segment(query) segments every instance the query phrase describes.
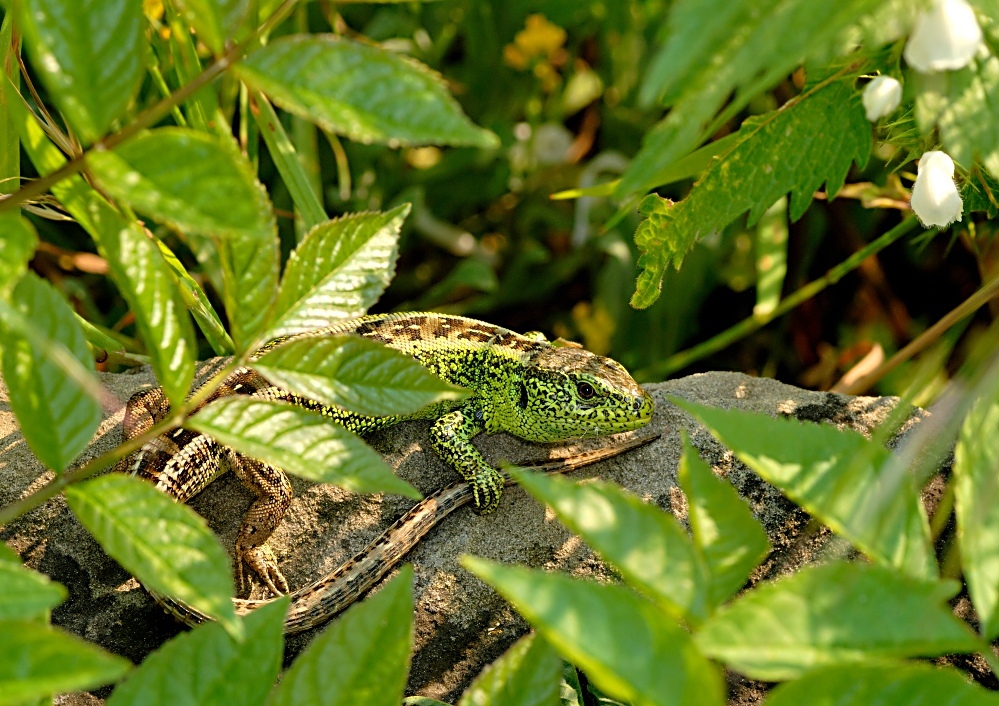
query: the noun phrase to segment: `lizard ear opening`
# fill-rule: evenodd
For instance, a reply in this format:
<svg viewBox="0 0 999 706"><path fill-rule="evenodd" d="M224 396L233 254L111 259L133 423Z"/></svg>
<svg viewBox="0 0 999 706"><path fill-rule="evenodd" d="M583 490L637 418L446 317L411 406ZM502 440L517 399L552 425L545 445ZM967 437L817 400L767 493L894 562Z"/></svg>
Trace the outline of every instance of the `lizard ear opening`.
<svg viewBox="0 0 999 706"><path fill-rule="evenodd" d="M528 392L525 384L522 380L519 384L520 390L518 405L521 409L526 409L528 405Z"/></svg>

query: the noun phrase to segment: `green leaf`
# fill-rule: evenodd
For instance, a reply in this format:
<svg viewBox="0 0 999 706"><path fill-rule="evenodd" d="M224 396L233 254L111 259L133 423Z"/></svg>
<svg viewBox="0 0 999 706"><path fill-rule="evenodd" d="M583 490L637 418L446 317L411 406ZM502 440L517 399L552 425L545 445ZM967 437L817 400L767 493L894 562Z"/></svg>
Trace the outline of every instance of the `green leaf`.
<svg viewBox="0 0 999 706"><path fill-rule="evenodd" d="M5 212L0 215L0 298L8 298L17 282L27 270L27 264L33 254L38 242L38 237L33 225L16 212Z"/></svg>
<svg viewBox="0 0 999 706"><path fill-rule="evenodd" d="M991 642L999 632L999 477L995 471L999 466L999 386L994 384L975 403L965 419L958 437L953 466L956 516L958 525L958 539L962 564L969 591L981 624L980 633Z"/></svg>
<svg viewBox="0 0 999 706"><path fill-rule="evenodd" d="M355 318L364 314L382 293L393 275L398 251L398 237L403 222L410 209L410 204L404 204L385 213L369 213L351 214L321 224L310 231L289 258L278 294L273 321L266 337L270 339L330 326L337 321Z"/></svg>
<svg viewBox="0 0 999 706"><path fill-rule="evenodd" d="M298 210L302 217L304 229L308 230L326 221L328 217L317 193L313 187L294 147L274 109L263 94L255 92L253 96L254 106L250 111L259 127L272 159ZM310 124L310 129L315 130Z"/></svg>
<svg viewBox="0 0 999 706"><path fill-rule="evenodd" d="M834 562L820 566L809 566L784 579L757 586L717 612L693 639L705 653L750 678L772 681L792 679L815 667L879 659L970 652L980 648L977 640L964 623L955 618L946 602L960 589L956 581L922 582L880 566Z"/></svg>
<svg viewBox="0 0 999 706"><path fill-rule="evenodd" d="M187 506L174 501L147 481L121 474L112 474L71 486L65 491L67 502L78 519L97 540L107 553L151 590L172 596L218 620L231 635L241 636L242 627L236 618L232 603L233 585L228 558L204 519Z"/></svg>
<svg viewBox="0 0 999 706"><path fill-rule="evenodd" d="M175 405L184 399L193 378L195 350L193 331L187 314L177 295L175 281L159 250L157 242L136 224L123 216L77 174L52 185L52 192L94 240L101 255L107 260L114 280L135 315L136 325L149 353L157 377L168 397ZM47 174L64 165L65 159L32 122L26 125L26 147L39 173Z"/></svg>
<svg viewBox="0 0 999 706"><path fill-rule="evenodd" d="M986 57L974 59L967 67L954 71L937 72L924 76L913 74L912 78L917 88L915 103L917 120L924 131L930 131L934 125L938 126L943 148L954 160L966 169L971 169L977 156L994 178L999 176L999 135L989 128L999 120L999 58L989 53Z"/></svg>
<svg viewBox="0 0 999 706"><path fill-rule="evenodd" d="M871 144L871 128L860 103L860 95L849 81L836 81L768 114L747 119L740 130L740 140L727 152L714 161L685 199L675 205L653 193L643 200L639 209L645 218L636 230L635 241L642 253L638 262L642 269L631 304L637 308L647 308L658 298L663 275L670 265L679 268L688 250L703 236L722 229L747 210L750 226L785 193L791 192L790 216L792 221L799 219L810 203L816 190L824 183L831 198L841 187L852 162L862 166L867 162Z"/></svg>
<svg viewBox="0 0 999 706"><path fill-rule="evenodd" d="M116 681L129 670L131 664L127 660L104 651L92 644L46 625L31 621L0 621L0 683L0 706L14 705L21 706L25 701L59 693L91 689Z"/></svg>
<svg viewBox="0 0 999 706"><path fill-rule="evenodd" d="M12 563L18 566L21 566L21 558L16 552L4 543L0 541L0 562L7 563Z"/></svg>
<svg viewBox="0 0 999 706"><path fill-rule="evenodd" d="M18 54L12 41L15 12L5 12L0 31L0 77L4 81L0 89L0 168L0 194L12 194L20 188L20 149L19 124L23 116L23 106L19 105L17 94L21 88ZM2 293L3 276L0 272L0 296ZM4 259L0 249L0 262Z"/></svg>
<svg viewBox="0 0 999 706"><path fill-rule="evenodd" d="M686 532L673 517L612 484L598 481L583 485L561 477L542 475L511 467L511 475L538 500L552 507L560 520L618 570L627 582L655 600L675 617L698 623L707 615L707 580L706 569Z"/></svg>
<svg viewBox="0 0 999 706"><path fill-rule="evenodd" d="M251 364L270 381L304 397L367 416L385 416L411 414L434 402L462 399L469 394L462 389L448 384L410 356L371 340L355 336L300 338L272 349Z"/></svg>
<svg viewBox="0 0 999 706"><path fill-rule="evenodd" d="M28 619L46 616L51 609L64 601L67 595L66 590L62 585L50 581L47 576L23 567L20 563L0 562L0 621Z"/></svg>
<svg viewBox="0 0 999 706"><path fill-rule="evenodd" d="M170 640L146 658L137 670L118 686L106 706L124 706L128 704L169 704L173 706L257 706L264 703L278 674L283 654L283 621L288 605L288 598L281 598L254 611L241 619L246 638L237 644L218 623L205 623Z"/></svg>
<svg viewBox="0 0 999 706"><path fill-rule="evenodd" d="M376 47L329 35L296 35L275 40L251 54L231 70L249 85L267 94L280 106L331 131L364 143L379 142L392 146L430 144L465 145L486 148L497 148L500 142L494 134L475 125L464 115L438 75L419 63Z"/></svg>
<svg viewBox="0 0 999 706"><path fill-rule="evenodd" d="M271 317L271 309L278 291L279 266L279 244L276 231L250 234L237 234L223 240L217 247L223 276L225 308L229 319L233 339L238 353L257 348L266 337L261 334Z"/></svg>
<svg viewBox="0 0 999 706"><path fill-rule="evenodd" d="M685 0L672 7L669 23L669 39L649 68L640 96L646 104L658 100L672 106L668 116L648 134L641 150L624 176L618 191L621 196L643 191L660 183L658 174L693 148L717 111L737 89L731 111L737 111L753 97L777 84L807 59L819 60L841 50L846 31L864 19L864 15L878 8L881 0L854 0L817 4L809 0ZM834 145L839 138L835 135L808 134L804 141L828 138ZM799 152L772 152L775 157ZM767 207L776 200L776 196L765 203ZM866 138L870 142L870 125Z"/></svg>
<svg viewBox="0 0 999 706"><path fill-rule="evenodd" d="M335 484L355 492L390 492L416 499L421 497L414 488L394 474L380 456L353 434L320 414L288 403L238 396L221 399L206 406L186 422L185 426L211 436L228 447L293 474L316 481Z"/></svg>
<svg viewBox="0 0 999 706"><path fill-rule="evenodd" d="M404 564L397 576L386 584L373 596L351 608L311 643L298 657L287 672L269 702L269 706L302 706L321 703L327 706L396 706L402 699L409 665L413 628L412 567Z"/></svg>
<svg viewBox="0 0 999 706"><path fill-rule="evenodd" d="M806 424L790 419L775 419L766 415L704 406L670 397L673 402L697 418L744 463L875 561L895 567L915 577L930 578L937 574L929 539L928 522L913 478L904 467L892 473L881 473L891 453L856 432L838 429L831 425Z"/></svg>
<svg viewBox="0 0 999 706"><path fill-rule="evenodd" d="M237 38L240 29L247 18L251 4L250 0L174 0L185 22L194 27L200 40L216 54L220 54L224 49L226 40Z"/></svg>
<svg viewBox="0 0 999 706"><path fill-rule="evenodd" d="M505 566L479 558L465 556L461 562L464 567L494 587L567 659L581 668L603 692L637 706L710 706L724 703L722 680L717 670L695 647L688 633L654 605L623 587L576 580L559 574L549 574L519 567Z"/></svg>
<svg viewBox="0 0 999 706"><path fill-rule="evenodd" d="M50 96L85 143L92 143L105 134L116 119L122 116L141 82L144 72L144 21L141 4L132 0L25 0L21 5L21 28L34 66L48 87Z"/></svg>
<svg viewBox="0 0 999 706"><path fill-rule="evenodd" d="M449 706L451 705L432 698L419 696L412 696L402 699L403 706Z"/></svg>
<svg viewBox="0 0 999 706"><path fill-rule="evenodd" d="M546 641L535 634L530 634L519 640L496 661L484 669L461 697L458 706L546 706L558 703L562 662L558 655Z"/></svg>
<svg viewBox="0 0 999 706"><path fill-rule="evenodd" d="M775 310L780 302L787 268L788 229L787 214L787 197L782 197L764 213L757 225L755 242L756 288L756 304L753 310L755 316L768 316Z"/></svg>
<svg viewBox="0 0 999 706"><path fill-rule="evenodd" d="M729 483L715 476L710 466L703 462L684 433L684 452L678 470L678 479L688 502L688 514L695 545L701 552L709 570L708 601L711 608L722 604L744 585L750 573L769 553L770 545L766 534L744 501Z"/></svg>
<svg viewBox="0 0 999 706"><path fill-rule="evenodd" d="M829 667L809 673L797 680L780 685L767 694L766 706L799 706L803 704L826 706L998 706L999 696L969 681L966 674L954 668L923 664L890 664L854 665Z"/></svg>
<svg viewBox="0 0 999 706"><path fill-rule="evenodd" d="M142 133L112 150L88 155L88 165L106 191L139 211L182 230L222 237L238 234L272 233L276 226L267 193L256 179L251 166L233 145L213 135L178 127L164 127Z"/></svg>
<svg viewBox="0 0 999 706"><path fill-rule="evenodd" d="M2 376L9 390L10 403L28 446L45 465L59 472L65 469L88 444L101 419L101 408L92 388L100 389L95 377L94 363L84 337L69 305L53 287L30 272L22 277L13 291L13 314L20 314L24 321L16 322L7 314L0 318L0 329L3 333ZM57 360L56 356L67 358L82 376L68 374L65 363ZM14 324L22 324L36 333L31 337L23 327Z"/></svg>

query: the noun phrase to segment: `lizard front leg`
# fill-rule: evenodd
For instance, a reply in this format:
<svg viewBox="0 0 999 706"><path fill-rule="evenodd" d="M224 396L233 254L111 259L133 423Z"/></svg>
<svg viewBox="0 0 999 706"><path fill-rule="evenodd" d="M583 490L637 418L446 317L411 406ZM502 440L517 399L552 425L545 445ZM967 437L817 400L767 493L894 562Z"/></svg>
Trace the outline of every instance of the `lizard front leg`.
<svg viewBox="0 0 999 706"><path fill-rule="evenodd" d="M430 432L432 446L439 456L462 476L473 487L475 511L479 514L487 514L496 509L503 490L503 480L501 474L485 460L471 442L471 438L485 430L481 409L477 409L475 404L466 404L440 417L432 426Z"/></svg>

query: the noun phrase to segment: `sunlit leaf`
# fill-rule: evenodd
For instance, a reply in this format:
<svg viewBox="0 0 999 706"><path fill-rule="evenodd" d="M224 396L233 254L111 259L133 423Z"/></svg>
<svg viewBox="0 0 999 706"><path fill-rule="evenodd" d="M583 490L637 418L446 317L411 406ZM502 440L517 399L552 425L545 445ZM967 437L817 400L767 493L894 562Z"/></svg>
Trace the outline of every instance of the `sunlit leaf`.
<svg viewBox="0 0 999 706"><path fill-rule="evenodd" d="M38 241L37 234L32 224L15 212L0 213L0 297L8 297L19 279L27 270L27 263L33 254Z"/></svg>
<svg viewBox="0 0 999 706"><path fill-rule="evenodd" d="M0 562L0 621L28 619L45 616L53 608L65 600L67 593L62 585L50 581L48 577L13 562Z"/></svg>
<svg viewBox="0 0 999 706"><path fill-rule="evenodd" d="M497 660L486 667L463 694L457 706L549 706L557 703L562 662L558 655L547 642L535 633L520 639Z"/></svg>

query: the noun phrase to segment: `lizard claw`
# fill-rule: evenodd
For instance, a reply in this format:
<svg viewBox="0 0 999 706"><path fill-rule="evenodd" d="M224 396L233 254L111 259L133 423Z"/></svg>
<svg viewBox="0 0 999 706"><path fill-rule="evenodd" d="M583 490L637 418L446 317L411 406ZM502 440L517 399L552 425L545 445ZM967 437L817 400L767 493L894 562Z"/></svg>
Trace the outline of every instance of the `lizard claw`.
<svg viewBox="0 0 999 706"><path fill-rule="evenodd" d="M238 572L241 588L244 584L245 576L242 566L243 562L253 570L263 581L274 595L282 595L290 592L289 584L280 569L273 551L266 545L244 548L239 552L242 558Z"/></svg>
<svg viewBox="0 0 999 706"><path fill-rule="evenodd" d="M473 510L476 514L483 515L492 513L498 506L502 494L503 486L502 481L497 473L495 479L490 476L484 478L480 477L472 480L473 496Z"/></svg>

